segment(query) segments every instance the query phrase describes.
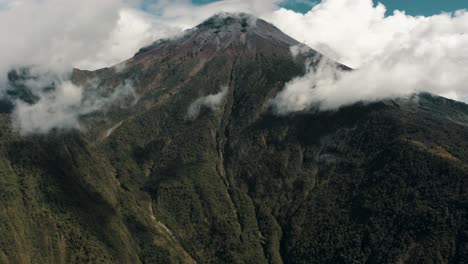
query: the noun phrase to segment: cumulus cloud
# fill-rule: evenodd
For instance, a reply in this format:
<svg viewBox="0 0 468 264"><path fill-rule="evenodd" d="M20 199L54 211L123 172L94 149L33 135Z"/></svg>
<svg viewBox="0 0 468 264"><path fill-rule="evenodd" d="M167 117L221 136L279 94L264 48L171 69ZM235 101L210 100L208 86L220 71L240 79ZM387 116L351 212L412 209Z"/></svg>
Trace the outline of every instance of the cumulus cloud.
<svg viewBox="0 0 468 264"><path fill-rule="evenodd" d="M157 18L138 9L138 0L91 0L73 1L51 0L10 0L4 6L0 5L0 32L4 37L0 43L0 72L4 73L14 66L35 65L57 72L69 71L73 67L89 69L90 70L110 66L129 58L142 46L163 37L171 36L181 31L180 27L168 25Z"/></svg>
<svg viewBox="0 0 468 264"><path fill-rule="evenodd" d="M273 99L269 101L276 113L281 115L306 110L314 106L319 107L323 99L322 94L323 87L332 87L335 82L341 77L342 73L337 66L336 63L325 58L315 58L307 61L306 65L307 71L304 76L295 78L287 83L286 83L285 88ZM291 48L292 55L297 56L299 51L305 51L307 50L303 47L296 46Z"/></svg>
<svg viewBox="0 0 468 264"><path fill-rule="evenodd" d="M197 99L189 105L187 112L187 117L189 120L193 120L197 118L199 115L202 108L202 107L206 107L212 110L213 111L217 111L223 102L225 97L226 97L228 90L228 86L222 86L220 91L218 93L205 96L201 97Z"/></svg>
<svg viewBox="0 0 468 264"><path fill-rule="evenodd" d="M166 23L161 19L139 10L132 8L123 8L119 10L119 17L108 34L106 39L104 39L99 49L94 53L76 62L73 67L85 69L97 69L112 66L125 60L131 57L141 48L159 39L173 37L179 35L183 32L183 28L177 25L171 25Z"/></svg>
<svg viewBox="0 0 468 264"><path fill-rule="evenodd" d="M355 68L354 71L333 70L334 66L329 63L320 63L318 69L308 69L307 74L288 83L285 88L274 100L278 112L291 112L304 110L316 105L322 109L331 109L361 101L372 101L409 95L421 91L425 91L463 101L468 101L468 27L468 12L460 11L451 14L445 13L428 17L407 15L397 10L393 15L385 17L385 8L382 4L374 5L371 0L325 0L305 14L299 14L289 10L281 9L273 13L270 18L275 24L293 37L318 50L333 59ZM302 50L295 47L292 51L294 56Z"/></svg>

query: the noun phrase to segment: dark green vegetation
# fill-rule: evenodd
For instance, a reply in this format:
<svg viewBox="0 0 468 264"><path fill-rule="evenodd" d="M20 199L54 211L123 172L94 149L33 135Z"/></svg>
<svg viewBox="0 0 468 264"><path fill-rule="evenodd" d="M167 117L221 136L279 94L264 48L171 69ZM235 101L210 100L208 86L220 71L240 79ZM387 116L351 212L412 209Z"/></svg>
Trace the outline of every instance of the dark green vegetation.
<svg viewBox="0 0 468 264"><path fill-rule="evenodd" d="M116 108L83 117L84 130L21 137L11 130L10 114L0 112L0 263L385 263L468 263L467 195L468 157L468 105L427 94L416 95L410 98L349 106L333 112L308 112L279 117L271 113L268 103L289 79L304 73L304 57L292 58L288 47L297 43L260 19L255 27L245 24L245 19L223 21L209 21L201 28L179 39L160 43L140 51L120 73L109 69L92 72L75 70L73 79L77 84L98 77L102 87L115 87L127 79L133 80L141 100L131 108ZM203 107L195 120L187 120L187 108L200 96L217 93L223 85L229 86L228 93L218 108Z"/></svg>

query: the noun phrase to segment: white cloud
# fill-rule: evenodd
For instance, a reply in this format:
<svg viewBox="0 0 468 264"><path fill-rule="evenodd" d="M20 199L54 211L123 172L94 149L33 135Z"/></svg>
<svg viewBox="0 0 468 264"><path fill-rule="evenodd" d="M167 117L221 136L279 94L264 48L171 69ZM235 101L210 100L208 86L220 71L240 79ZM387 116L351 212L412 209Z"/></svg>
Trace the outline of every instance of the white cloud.
<svg viewBox="0 0 468 264"><path fill-rule="evenodd" d="M357 69L351 72L334 72L329 64L324 64L316 71L311 70L303 77L291 81L274 101L279 112L298 111L306 109L314 105L319 105L321 109L331 109L361 101L372 101L406 95L421 91L426 91L460 100L468 101L468 18L468 12L460 11L453 14L446 13L427 17L413 17L397 11L391 16L384 17L385 7L381 4L374 6L371 0L325 0L306 14L300 14L287 10L281 9L273 13L269 18L281 29L295 38L322 52L329 57Z"/></svg>
<svg viewBox="0 0 468 264"><path fill-rule="evenodd" d="M73 67L88 69L96 69L113 65L129 58L140 48L157 39L179 33L181 29L160 23L157 18L136 9L137 1L127 0L86 0L74 1L52 0L14 0L0 3L0 33L3 37L0 43L0 95L8 88L7 72L14 68L32 67L39 79L29 79L26 83L30 90L39 100L32 105L16 99L13 116L15 126L22 133L44 133L53 128L79 128L79 115L100 109L106 102L115 101L115 98L99 98L92 104L82 96L84 87L77 87L67 80ZM46 92L42 91L44 86L43 82L55 82L55 90Z"/></svg>
<svg viewBox="0 0 468 264"><path fill-rule="evenodd" d="M0 43L0 72L4 73L14 66L22 65L37 65L58 72L70 71L71 67L80 67L88 69L95 69L115 64L131 57L139 48L160 38L167 37L180 32L182 30L166 24L157 18L137 9L137 1L121 0L88 0L74 1L52 0L12 0L7 7L0 7L0 32L3 37Z"/></svg>
<svg viewBox="0 0 468 264"><path fill-rule="evenodd" d="M9 67L19 65L29 65L33 64L46 66L58 71L65 67L71 67L73 63L89 56L95 55L98 50L102 48L104 42L109 35L119 18L118 10L124 5L118 1L107 0L101 1L64 1L56 0L38 1L34 0L28 1L13 0L9 8L0 9L0 33L4 36L0 42L1 72L9 71Z"/></svg>
<svg viewBox="0 0 468 264"><path fill-rule="evenodd" d="M14 113L14 126L21 134L42 133L46 133L53 128L79 128L79 124L77 118L77 114L82 96L82 89L74 85L68 81L64 81L59 87L56 93L51 93L43 96L40 101L32 105L21 101L17 101L16 106L16 110Z"/></svg>
<svg viewBox="0 0 468 264"><path fill-rule="evenodd" d="M199 98L190 104L187 111L187 119L192 120L196 119L199 115L202 107L206 107L212 110L213 111L217 111L223 102L225 97L226 97L228 90L228 86L222 86L220 91L218 93L205 96Z"/></svg>
<svg viewBox="0 0 468 264"><path fill-rule="evenodd" d="M171 37L182 32L182 28L166 24L151 15L132 8L124 8L119 11L119 18L114 25L107 37L102 42L102 46L91 55L77 61L74 66L78 68L87 69L95 69L112 66L131 57L141 48L161 38Z"/></svg>
<svg viewBox="0 0 468 264"><path fill-rule="evenodd" d="M107 91L111 87L103 87L99 86L99 80L95 79L89 81L85 88L75 85L69 80L60 76L49 73L40 72L40 69L32 69L31 78L19 83L24 83L29 90L38 101L32 104L21 100L15 100L15 110L13 114L13 127L23 135L32 134L43 134L48 132L53 129L80 129L81 125L78 119L83 115L89 114L98 111L104 111L112 106L124 108L135 104L138 98L130 81L126 81L115 87L107 94L103 94L102 91Z"/></svg>
<svg viewBox="0 0 468 264"><path fill-rule="evenodd" d="M313 50L308 46L307 45L300 43L302 44L291 46L290 49L292 55L294 59L295 58L299 55L307 52Z"/></svg>

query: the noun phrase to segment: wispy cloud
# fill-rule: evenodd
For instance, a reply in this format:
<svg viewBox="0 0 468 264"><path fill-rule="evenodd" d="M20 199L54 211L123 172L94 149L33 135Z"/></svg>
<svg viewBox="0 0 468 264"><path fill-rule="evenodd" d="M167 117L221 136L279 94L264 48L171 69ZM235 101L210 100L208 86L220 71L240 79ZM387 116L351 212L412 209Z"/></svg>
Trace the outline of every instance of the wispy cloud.
<svg viewBox="0 0 468 264"><path fill-rule="evenodd" d="M6 91L6 97L14 104L15 110L12 115L14 128L24 135L34 133L46 133L53 129L80 129L80 124L79 119L83 116L99 111L104 112L113 107L125 108L133 105L138 101L138 96L135 92L132 81L126 80L118 85L111 87L103 86L99 80L95 78L88 81L84 84L80 86L73 83L70 79L68 75L58 75L52 72L44 72L39 68L30 67L17 70L10 72L9 76L9 80Z"/></svg>
<svg viewBox="0 0 468 264"><path fill-rule="evenodd" d="M203 96L197 99L189 105L187 112L187 117L189 120L193 120L197 118L199 115L202 108L203 107L209 108L209 109L213 111L217 111L223 102L228 92L228 86L222 86L219 92L215 94L211 94L206 96Z"/></svg>

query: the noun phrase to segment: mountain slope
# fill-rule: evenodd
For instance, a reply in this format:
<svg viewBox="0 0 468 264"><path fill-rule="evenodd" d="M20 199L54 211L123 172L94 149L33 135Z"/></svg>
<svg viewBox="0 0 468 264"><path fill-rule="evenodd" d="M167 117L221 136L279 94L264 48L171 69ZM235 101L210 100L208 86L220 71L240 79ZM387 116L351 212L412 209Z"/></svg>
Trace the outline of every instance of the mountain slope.
<svg viewBox="0 0 468 264"><path fill-rule="evenodd" d="M98 93L110 93L126 81L131 81L140 99L130 107L116 107L81 117L86 129L81 132L57 132L44 136L20 137L10 130L9 113L1 113L2 124L0 137L1 217L0 259L6 263L192 263L411 263L462 263L467 261L468 230L466 225L468 158L468 105L428 94L364 105L358 104L330 112L306 112L283 116L273 115L268 102L284 87L286 82L305 73L305 61L310 60L314 63L321 55L312 50L295 58L291 57L290 46L299 44L268 23L245 14L215 16L178 38L160 41L142 49L123 65L91 72L75 70L72 79L77 85L97 81Z"/></svg>

